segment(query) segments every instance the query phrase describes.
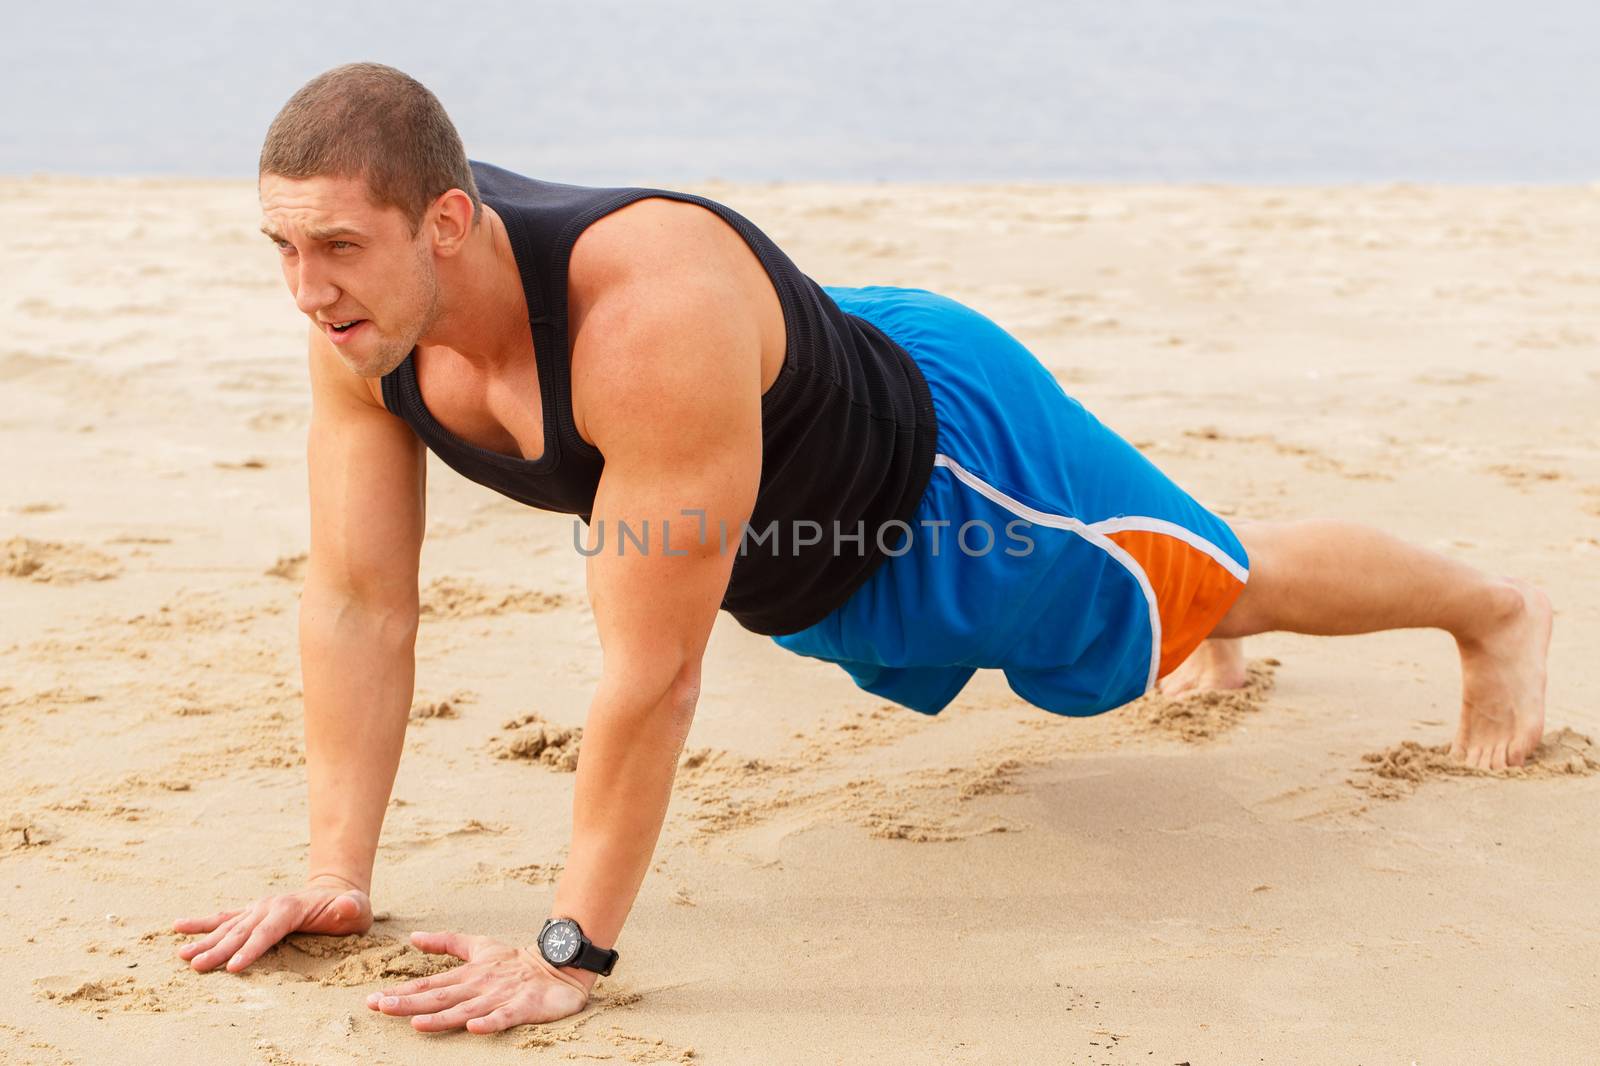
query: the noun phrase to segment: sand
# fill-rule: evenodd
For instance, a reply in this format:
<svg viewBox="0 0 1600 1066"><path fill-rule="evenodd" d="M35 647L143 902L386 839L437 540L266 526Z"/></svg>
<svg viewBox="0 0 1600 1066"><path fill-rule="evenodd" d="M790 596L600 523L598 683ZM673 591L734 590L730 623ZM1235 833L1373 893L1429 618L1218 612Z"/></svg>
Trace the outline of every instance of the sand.
<svg viewBox="0 0 1600 1066"><path fill-rule="evenodd" d="M1098 415L1224 516L1359 518L1468 562L1542 582L1557 603L1546 744L1526 769L1465 773L1440 757L1457 719L1459 679L1450 638L1422 630L1332 640L1277 635L1248 642L1254 682L1246 694L1176 702L1153 698L1090 720L1059 718L1022 703L988 673L936 719L859 693L836 668L794 656L720 618L707 655L704 691L658 854L620 943L621 963L579 1017L501 1034L425 1036L363 1007L371 989L450 964L406 945L411 929L451 929L532 941L566 857L574 759L600 659L569 518L525 510L432 464L416 706L375 875L376 926L361 938L295 937L242 975L192 973L174 954L173 918L237 905L302 878L307 835L294 616L306 549L304 337L246 182L0 180L5 477L0 480L0 886L0 1061L23 1063L498 1063L548 1061L756 1063L1564 1063L1585 1060L1600 1039L1600 760L1600 304L1600 189L1387 186L1355 188L695 185L751 217L820 282L924 286L972 304L1015 332Z"/></svg>

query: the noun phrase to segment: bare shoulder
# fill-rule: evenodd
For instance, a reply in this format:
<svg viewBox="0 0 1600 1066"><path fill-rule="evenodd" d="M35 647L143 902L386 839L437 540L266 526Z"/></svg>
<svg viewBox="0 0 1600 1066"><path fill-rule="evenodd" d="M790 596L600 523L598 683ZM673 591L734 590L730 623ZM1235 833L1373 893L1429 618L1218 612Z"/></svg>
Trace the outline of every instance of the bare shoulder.
<svg viewBox="0 0 1600 1066"><path fill-rule="evenodd" d="M576 369L578 348L584 347L589 360L605 359L620 331L636 331L650 318L657 327L680 326L693 329L698 317L718 312L736 319L753 312L741 295L748 283L743 264L730 252L729 239L744 248L743 239L713 212L693 203L650 197L625 206L588 226L574 245L569 267L569 307Z"/></svg>
<svg viewBox="0 0 1600 1066"><path fill-rule="evenodd" d="M612 432L642 430L651 417L683 418L679 404L691 404L698 412L712 410L723 396L735 404L742 395L760 396L763 346L763 308L751 294L768 284L742 238L715 213L697 204L649 197L623 207L589 226L575 243L569 269L569 298L574 406L580 434L605 450L602 439Z"/></svg>
<svg viewBox="0 0 1600 1066"><path fill-rule="evenodd" d="M698 275L734 274L737 265L730 253L730 239L742 248L744 240L713 212L697 204L652 196L632 203L597 220L582 232L573 247L569 268L570 297L580 303L622 281L635 282Z"/></svg>

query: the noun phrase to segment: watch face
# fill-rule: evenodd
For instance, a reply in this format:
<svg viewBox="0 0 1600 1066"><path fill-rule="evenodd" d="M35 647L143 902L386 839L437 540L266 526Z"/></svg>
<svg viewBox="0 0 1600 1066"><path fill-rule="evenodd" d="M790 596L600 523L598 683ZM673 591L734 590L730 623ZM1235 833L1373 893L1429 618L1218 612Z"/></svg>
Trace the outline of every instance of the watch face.
<svg viewBox="0 0 1600 1066"><path fill-rule="evenodd" d="M578 929L575 923L570 920L564 919L551 924L545 931L540 939L541 950L547 960L556 965L565 965L577 956L580 948Z"/></svg>

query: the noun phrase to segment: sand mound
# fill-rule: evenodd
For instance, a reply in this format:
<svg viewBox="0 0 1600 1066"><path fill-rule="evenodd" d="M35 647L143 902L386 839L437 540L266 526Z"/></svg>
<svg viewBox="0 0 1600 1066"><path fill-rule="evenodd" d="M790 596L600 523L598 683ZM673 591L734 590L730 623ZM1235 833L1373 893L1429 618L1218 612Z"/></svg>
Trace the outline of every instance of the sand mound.
<svg viewBox="0 0 1600 1066"><path fill-rule="evenodd" d="M31 580L39 583L70 584L86 581L100 581L116 577L122 568L115 558L82 546L43 541L22 537L13 537L0 546L0 575Z"/></svg>
<svg viewBox="0 0 1600 1066"><path fill-rule="evenodd" d="M167 1010L171 1005L160 989L143 983L128 975L91 980L75 980L56 978L43 978L34 982L42 999L81 1006L91 1010L117 1009L122 1011L157 1013Z"/></svg>
<svg viewBox="0 0 1600 1066"><path fill-rule="evenodd" d="M1537 778L1589 775L1600 771L1600 752L1588 736L1564 727L1547 734L1523 766L1496 771L1465 766L1451 758L1449 744L1430 746L1407 740L1382 751L1365 753L1362 758L1369 765L1357 769L1370 777L1347 779L1349 783L1379 798L1396 798L1410 794L1425 781L1448 776L1475 776Z"/></svg>
<svg viewBox="0 0 1600 1066"><path fill-rule="evenodd" d="M433 701L420 700L415 703L409 713L409 719L414 722L435 719L451 719L459 717L459 707L476 702L477 697L475 693L465 690L458 690L445 699Z"/></svg>
<svg viewBox="0 0 1600 1066"><path fill-rule="evenodd" d="M1155 691L1134 702L1129 709L1144 724L1154 730L1174 734L1188 742L1207 740L1231 729L1244 717L1261 710L1274 686L1275 669L1282 664L1276 659L1267 658L1248 663L1246 684L1241 689L1192 693L1173 698Z"/></svg>
<svg viewBox="0 0 1600 1066"><path fill-rule="evenodd" d="M0 852L45 846L56 840L56 834L27 815L21 814L14 814L7 818L4 834L0 836Z"/></svg>
<svg viewBox="0 0 1600 1066"><path fill-rule="evenodd" d="M497 758L538 762L559 771L572 772L576 770L582 731L581 727L560 727L547 723L538 714L529 714L506 722L502 727L504 734L493 743L492 748Z"/></svg>
<svg viewBox="0 0 1600 1066"><path fill-rule="evenodd" d="M261 972L283 973L291 978L331 987L346 987L403 981L448 970L460 963L452 957L436 956L418 951L407 942L385 934L369 932L344 936L332 936L297 933L291 934L252 968Z"/></svg>
<svg viewBox="0 0 1600 1066"><path fill-rule="evenodd" d="M292 555L280 556L273 565L264 571L265 575L295 582L303 582L308 556L305 552Z"/></svg>

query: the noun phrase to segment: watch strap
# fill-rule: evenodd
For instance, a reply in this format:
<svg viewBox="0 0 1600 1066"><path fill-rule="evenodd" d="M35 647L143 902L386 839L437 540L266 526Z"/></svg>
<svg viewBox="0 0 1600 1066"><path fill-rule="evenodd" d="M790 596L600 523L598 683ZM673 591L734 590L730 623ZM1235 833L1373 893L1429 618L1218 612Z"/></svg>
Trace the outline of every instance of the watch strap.
<svg viewBox="0 0 1600 1066"><path fill-rule="evenodd" d="M592 943L584 936L578 953L571 965L594 972L601 976L606 976L610 974L619 956L615 949L602 949Z"/></svg>

